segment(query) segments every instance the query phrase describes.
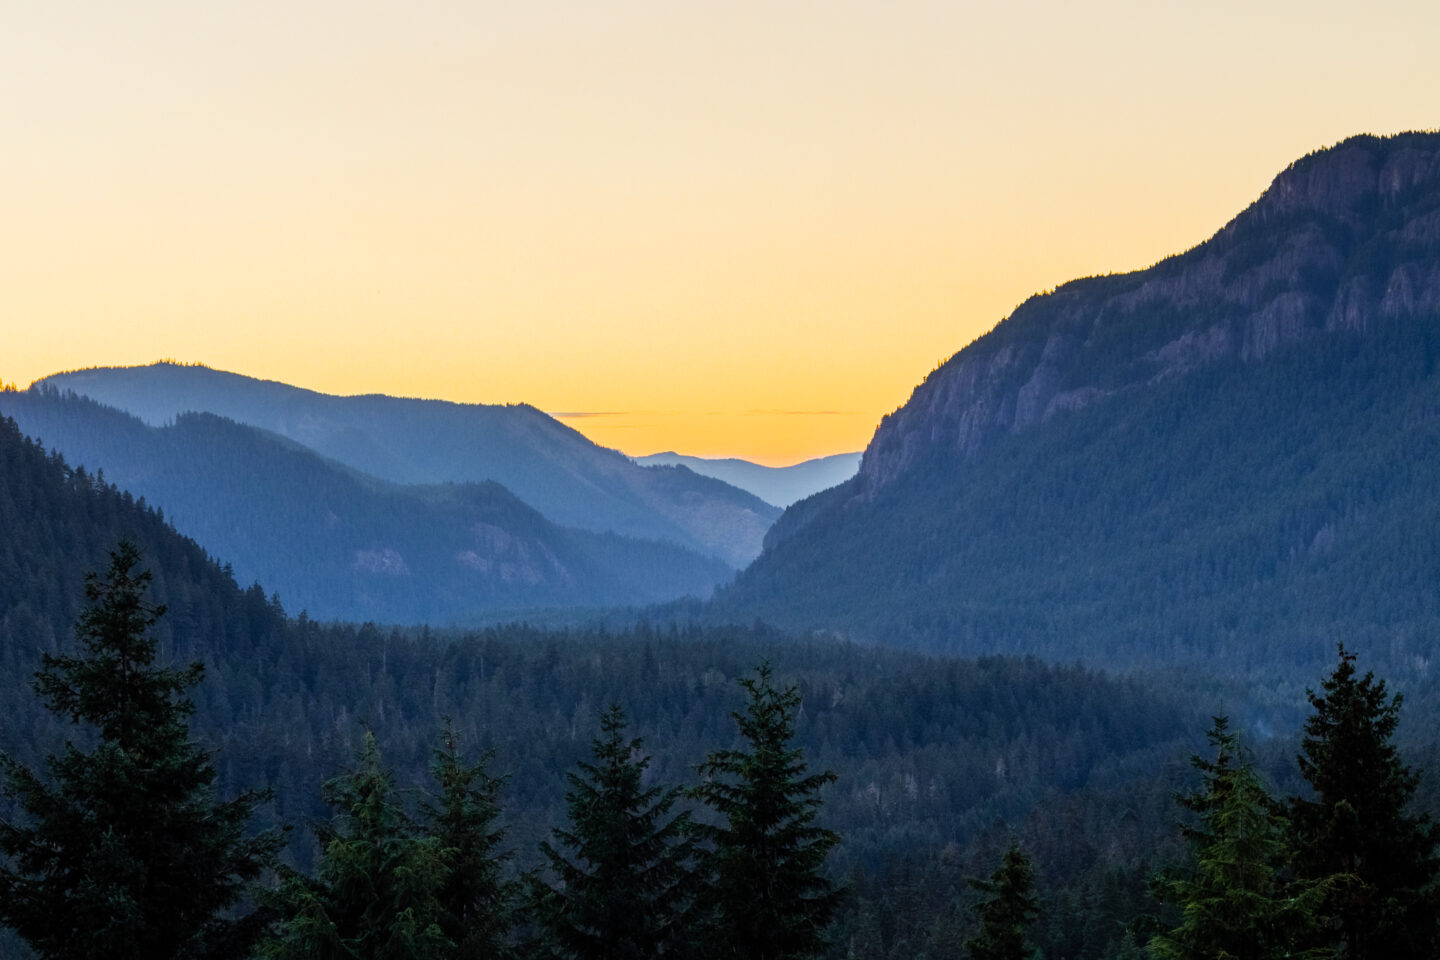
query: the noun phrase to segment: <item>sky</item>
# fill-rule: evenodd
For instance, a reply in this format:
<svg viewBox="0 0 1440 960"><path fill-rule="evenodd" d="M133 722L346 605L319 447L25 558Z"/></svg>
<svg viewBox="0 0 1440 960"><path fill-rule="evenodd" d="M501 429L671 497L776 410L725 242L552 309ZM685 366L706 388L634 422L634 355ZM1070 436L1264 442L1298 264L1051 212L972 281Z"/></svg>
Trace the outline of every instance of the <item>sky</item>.
<svg viewBox="0 0 1440 960"><path fill-rule="evenodd" d="M927 373L1034 294L1079 276L1138 269L1202 241L1257 197L1291 160L1354 134L1440 128L1440 4L1425 2L932 2L685 0L390 2L307 0L77 2L12 0L0 5L0 380L22 385L57 370L177 359L339 394L378 392L470 402L530 402L604 444L637 455L667 450L780 464L864 447L881 417L902 404Z"/></svg>

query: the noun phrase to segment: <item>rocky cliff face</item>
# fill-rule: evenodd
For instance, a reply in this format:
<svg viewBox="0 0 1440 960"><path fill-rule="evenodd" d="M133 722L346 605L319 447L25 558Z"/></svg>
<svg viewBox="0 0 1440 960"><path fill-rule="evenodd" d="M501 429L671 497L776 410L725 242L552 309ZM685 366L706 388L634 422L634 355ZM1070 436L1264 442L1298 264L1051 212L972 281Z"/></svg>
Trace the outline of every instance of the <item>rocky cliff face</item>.
<svg viewBox="0 0 1440 960"><path fill-rule="evenodd" d="M1389 138L1356 137L1297 161L1254 203L1204 244L1140 272L1075 281L1025 302L1008 319L935 370L900 409L884 419L865 454L850 496L871 496L918 461L938 454L967 458L998 436L1025 430L1063 411L1177 376L1226 358L1256 362L1286 345L1339 330L1362 330L1393 317L1440 312L1440 134L1408 134Z"/></svg>
<svg viewBox="0 0 1440 960"><path fill-rule="evenodd" d="M1440 501L1434 481L1440 467L1440 134L1355 139L1295 163L1259 200L1206 243L1144 271L1077 281L1024 303L1011 317L937 369L878 430L856 479L792 506L772 529L761 557L716 597L716 616L739 622L753 619L953 654L1020 653L1125 666L1188 662L1272 677L1331 656L1338 641L1404 668L1429 661L1421 639L1440 635Z"/></svg>

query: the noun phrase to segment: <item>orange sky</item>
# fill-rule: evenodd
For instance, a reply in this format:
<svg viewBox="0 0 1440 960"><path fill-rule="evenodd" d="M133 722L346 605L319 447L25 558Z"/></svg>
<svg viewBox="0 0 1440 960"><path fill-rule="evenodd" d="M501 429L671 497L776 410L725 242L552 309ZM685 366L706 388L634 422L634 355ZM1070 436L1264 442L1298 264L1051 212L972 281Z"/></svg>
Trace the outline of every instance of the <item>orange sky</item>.
<svg viewBox="0 0 1440 960"><path fill-rule="evenodd" d="M381 392L487 402L525 401L558 414L599 442L638 454L664 450L783 463L859 447L926 373L1033 293L1083 274L1138 268L1202 240L1252 200L1291 159L1352 134L1437 126L1439 4L1414 2L1013 3L897 2L364 2L16 2L0 5L0 375L20 384L58 369L174 358L338 393Z"/></svg>

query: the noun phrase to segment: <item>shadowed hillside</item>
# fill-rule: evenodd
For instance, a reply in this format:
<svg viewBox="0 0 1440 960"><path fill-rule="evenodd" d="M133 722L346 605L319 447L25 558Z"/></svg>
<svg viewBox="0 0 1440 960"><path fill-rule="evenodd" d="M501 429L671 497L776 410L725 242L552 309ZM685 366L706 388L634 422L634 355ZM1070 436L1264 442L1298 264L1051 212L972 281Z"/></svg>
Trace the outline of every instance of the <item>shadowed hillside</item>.
<svg viewBox="0 0 1440 960"><path fill-rule="evenodd" d="M220 566L131 497L26 441L10 420L0 423L0 651L0 750L30 765L76 733L44 709L29 687L42 653L72 652L71 625L80 608L82 574L104 566L105 551L123 536L136 539L155 578L150 600L169 606L156 628L163 665L203 660L206 679L194 689L196 738L215 752L219 794L272 786L276 798L261 811L260 824L324 820L320 783L350 764L367 729L374 730L403 790L422 784L444 717L451 716L468 754L493 747L492 772L510 777L501 798L505 842L522 870L537 864L536 842L562 821L566 771L586 757L603 709L620 702L651 752L654 782L690 784L706 751L735 744L734 712L744 701L736 680L768 657L782 681L799 685L805 704L797 719L797 740L816 769L836 769L841 780L827 792L821 821L846 835L833 866L838 876L904 864L929 864L943 850L945 870L961 878L987 860L998 817L1024 826L1057 888L1085 889L1104 876L1174 851L1171 795L1203 716L1186 698L1076 666L1051 667L1032 660L939 661L911 654L789 637L764 629L653 629L549 632L518 626L447 635L290 619L260 585L242 591ZM1080 906L1053 913L1056 930L1099 951L1114 935L1089 929ZM318 853L308 829L293 831L286 860L307 869ZM8 798L0 798L0 816L12 816ZM1084 839L1104 833L1104 849Z"/></svg>
<svg viewBox="0 0 1440 960"><path fill-rule="evenodd" d="M723 563L673 544L557 527L495 483L405 486L379 481L324 458L292 441L209 414L185 414L166 427L148 427L134 417L89 399L40 388L0 395L0 411L76 463L161 508L176 527L231 564L243 582L259 581L280 592L291 606L321 618L446 625L502 610L639 604L685 596L704 596L731 574Z"/></svg>

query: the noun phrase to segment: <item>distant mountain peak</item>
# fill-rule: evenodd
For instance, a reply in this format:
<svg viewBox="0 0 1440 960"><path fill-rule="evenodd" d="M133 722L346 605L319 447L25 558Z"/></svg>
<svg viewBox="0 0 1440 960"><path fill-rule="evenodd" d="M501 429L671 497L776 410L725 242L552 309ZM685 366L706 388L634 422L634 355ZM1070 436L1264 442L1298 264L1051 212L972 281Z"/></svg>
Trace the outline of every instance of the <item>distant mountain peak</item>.
<svg viewBox="0 0 1440 960"><path fill-rule="evenodd" d="M771 467L738 458L705 458L682 455L672 451L634 458L635 462L645 466L680 466L701 475L711 477L748 491L768 503L784 507L849 479L859 467L859 452L839 454L811 459L785 467Z"/></svg>

